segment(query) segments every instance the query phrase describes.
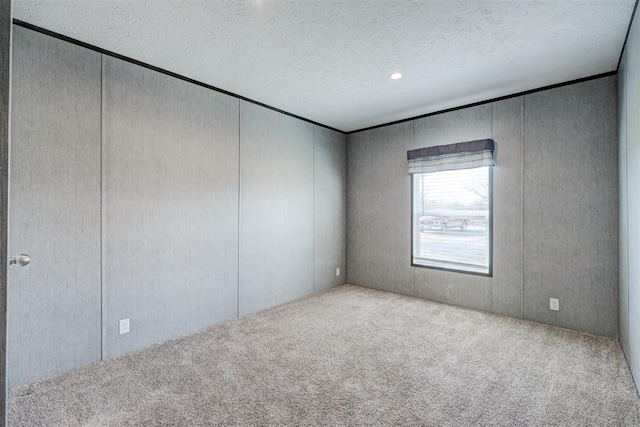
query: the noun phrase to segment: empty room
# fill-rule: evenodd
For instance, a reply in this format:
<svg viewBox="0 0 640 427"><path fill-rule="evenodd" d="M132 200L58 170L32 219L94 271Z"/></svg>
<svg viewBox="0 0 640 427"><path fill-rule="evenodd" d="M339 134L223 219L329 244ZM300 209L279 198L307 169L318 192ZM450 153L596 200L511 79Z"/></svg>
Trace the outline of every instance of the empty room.
<svg viewBox="0 0 640 427"><path fill-rule="evenodd" d="M0 426L286 426L640 426L640 22L637 0L134 0L2 0L0 10L0 257Z"/></svg>

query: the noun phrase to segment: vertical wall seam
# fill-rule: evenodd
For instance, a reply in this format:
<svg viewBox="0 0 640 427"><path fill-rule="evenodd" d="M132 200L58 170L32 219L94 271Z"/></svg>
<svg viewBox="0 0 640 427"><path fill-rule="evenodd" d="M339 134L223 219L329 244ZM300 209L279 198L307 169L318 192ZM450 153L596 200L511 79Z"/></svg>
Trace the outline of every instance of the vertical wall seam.
<svg viewBox="0 0 640 427"><path fill-rule="evenodd" d="M625 65L624 100L625 139L625 143L624 147L625 151L625 182L626 186L625 191L626 207L626 233L625 237L627 242L627 248L625 256L626 258L626 296L626 311L627 315L626 324L627 337L626 338L628 349L631 354L630 333L631 329L630 316L630 282L629 278L630 270L629 244L630 240L629 225L629 167L628 144L629 140L628 123L628 99L627 95L628 87L627 81L628 69L626 65L626 57L624 57ZM629 353L627 356L628 363L630 367L631 358ZM624 55L624 50L621 54ZM632 17L632 22L634 18Z"/></svg>
<svg viewBox="0 0 640 427"><path fill-rule="evenodd" d="M520 249L521 255L521 317L525 319L525 240L524 234L525 226L525 95L521 99L521 203L522 207L521 212L521 245Z"/></svg>
<svg viewBox="0 0 640 427"><path fill-rule="evenodd" d="M237 208L238 221L237 230L237 294L236 317L240 317L240 265L241 243L241 170L241 100L238 98L238 167Z"/></svg>
<svg viewBox="0 0 640 427"><path fill-rule="evenodd" d="M411 241L410 252L410 257L411 279L411 295L415 297L415 268L411 266L413 262L414 237L412 232L413 228L413 199L414 195L412 190L414 186L410 185L410 226L410 237ZM414 131L415 125L416 120L411 120L411 144L410 149L414 149L415 147ZM413 179L413 176L410 176L411 183Z"/></svg>
<svg viewBox="0 0 640 427"><path fill-rule="evenodd" d="M312 241L313 245L312 250L312 293L316 291L315 268L316 270L316 209L315 211L316 203L316 127L317 126L313 125L312 138L312 211L313 209L312 216L313 223L312 236Z"/></svg>
<svg viewBox="0 0 640 427"><path fill-rule="evenodd" d="M348 249L349 245L348 240L349 229L348 225L349 219L349 175L348 171L349 155L349 150L348 149L350 136L347 134L345 134L344 155L345 160L344 173L345 180L344 189L345 193L344 198L345 202L345 206L344 249L344 263L345 261L344 270L344 283L348 285L348 273L349 269L348 267L349 263L348 256L349 251Z"/></svg>
<svg viewBox="0 0 640 427"><path fill-rule="evenodd" d="M493 220L494 212L493 214L494 194L494 186L493 173L491 173L490 200L491 204L490 208L491 222L491 233L490 240L491 244L490 251L490 263L492 274L489 279L490 287L490 312L494 312L493 305L493 278L495 274L494 263L494 248L493 246L495 242L495 230L493 226ZM491 105L490 128L490 134L492 139L494 139L494 131L493 126L495 106L495 102L490 104Z"/></svg>
<svg viewBox="0 0 640 427"><path fill-rule="evenodd" d="M101 310L100 315L101 323L100 327L101 339L101 346L100 350L101 356L101 360L105 359L106 322L105 315L106 294L104 273L105 253L104 222L105 224L105 197L106 193L105 182L105 169L104 164L105 160L104 149L104 122L103 117L105 109L104 104L104 55L100 53L100 186L101 190L100 205L100 246L101 250L100 261L100 282Z"/></svg>
<svg viewBox="0 0 640 427"><path fill-rule="evenodd" d="M627 173L627 232L625 237L627 238L627 266L628 270L627 285L627 339L628 355L627 359L632 376L635 382L636 387L640 392L640 373L637 368L639 366L637 361L639 356L637 351L639 344L635 338L637 334L636 332L640 325L634 325L631 318L633 311L632 296L636 294L639 286L637 279L632 283L630 274L632 257L631 256L632 237L630 223L630 214L638 212L632 210L629 195L629 189L634 187L630 183L630 176L629 172L630 168L636 159L630 159L629 152L629 148L630 142L636 146L636 151L640 142L637 133L634 138L633 129L629 132L629 118L632 117L632 107L638 108L638 96L635 97L636 105L629 106L629 93L634 93L638 94L638 82L633 81L634 71L637 75L638 69L638 48L637 44L640 43L640 37L637 33L639 23L637 19L640 14L636 7L629 29L629 46L634 49L629 50L630 54L626 56L625 61L625 128ZM633 55L635 55L635 68L629 67ZM633 241L634 245L637 246L639 242ZM634 84L627 84L632 81Z"/></svg>
<svg viewBox="0 0 640 427"><path fill-rule="evenodd" d="M627 319L626 317L627 342L629 341L628 337L629 335L630 325L629 318L630 320L629 311L630 307L629 302L630 301L629 294L629 273L630 269L629 246L629 200L628 193L629 195L629 179L628 172L629 168L628 149L628 114L626 90L627 86L625 81L625 90L623 95L625 98L624 105L625 109L624 113L625 127L625 143L624 147L625 153L625 190L624 188L626 203L625 209L626 221L626 235L624 236L627 240L625 257L626 259L626 296L626 306ZM625 72L628 70L625 66ZM625 79L626 81L626 73L625 75Z"/></svg>
<svg viewBox="0 0 640 427"><path fill-rule="evenodd" d="M344 206L345 212L343 233L344 239L344 275L340 282L347 283L348 262L347 257L348 251L347 226L348 214L349 210L348 191L348 174L347 170L348 160L348 135L344 135L344 166L343 170L344 184L343 190L344 188Z"/></svg>
<svg viewBox="0 0 640 427"><path fill-rule="evenodd" d="M9 25L8 56L7 94L6 103L6 127L5 144L1 144L0 158L4 156L4 160L0 167L0 177L4 178L3 187L0 191L2 214L4 221L4 233L2 253L4 261L2 269L2 280L4 287L2 291L2 297L4 304L2 316L4 325L3 348L3 360L0 366L3 370L0 374L1 399L0 418L0 425L6 425L8 412L7 398L8 386L8 375L9 347L8 343L9 333L9 276L7 259L10 255L9 239L10 229L10 207L11 151L11 116L12 94L13 40L13 26L11 22L12 4L8 1Z"/></svg>

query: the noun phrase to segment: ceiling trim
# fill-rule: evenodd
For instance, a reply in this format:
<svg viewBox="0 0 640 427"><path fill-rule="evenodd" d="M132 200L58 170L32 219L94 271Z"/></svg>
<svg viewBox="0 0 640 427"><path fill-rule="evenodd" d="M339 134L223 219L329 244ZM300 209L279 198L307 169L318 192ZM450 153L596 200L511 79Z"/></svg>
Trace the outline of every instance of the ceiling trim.
<svg viewBox="0 0 640 427"><path fill-rule="evenodd" d="M630 20L622 47L617 65L616 70L619 70L622 59L627 42L630 31L635 18L636 13L638 5L638 4L640 0L636 0L634 7L631 14Z"/></svg>
<svg viewBox="0 0 640 427"><path fill-rule="evenodd" d="M408 118L373 126L346 132L347 135L360 132L393 125L410 121L427 117L455 111L473 107L521 96L579 83L588 81L617 75L617 70L613 70L608 72L598 74L565 82L563 82L538 88L499 97L489 99L442 110L432 112Z"/></svg>
<svg viewBox="0 0 640 427"><path fill-rule="evenodd" d="M314 121L260 102L228 91L187 77L146 63L114 52L99 47L32 24L14 18L12 24L25 28L80 46L145 68L188 82L244 101L252 103L288 116L334 131L344 134L347 132Z"/></svg>

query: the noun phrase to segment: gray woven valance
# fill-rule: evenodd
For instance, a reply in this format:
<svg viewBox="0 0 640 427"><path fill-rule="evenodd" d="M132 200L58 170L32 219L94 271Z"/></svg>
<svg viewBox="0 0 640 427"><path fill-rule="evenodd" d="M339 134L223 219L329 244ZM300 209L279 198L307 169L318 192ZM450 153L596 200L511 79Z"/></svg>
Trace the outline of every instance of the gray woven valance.
<svg viewBox="0 0 640 427"><path fill-rule="evenodd" d="M437 172L451 170L467 169L495 165L494 156L494 141L491 139L484 139L430 147L407 151L409 174Z"/></svg>

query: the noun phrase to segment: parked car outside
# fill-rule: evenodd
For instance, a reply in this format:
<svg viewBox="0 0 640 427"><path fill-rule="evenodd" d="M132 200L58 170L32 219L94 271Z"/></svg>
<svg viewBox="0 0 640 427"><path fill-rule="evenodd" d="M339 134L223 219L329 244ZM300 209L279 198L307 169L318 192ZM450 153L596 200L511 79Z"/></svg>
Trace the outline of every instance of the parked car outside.
<svg viewBox="0 0 640 427"><path fill-rule="evenodd" d="M421 232L430 231L446 231L454 229L465 230L467 229L469 222L469 217L445 216L422 216L420 219L420 228Z"/></svg>

